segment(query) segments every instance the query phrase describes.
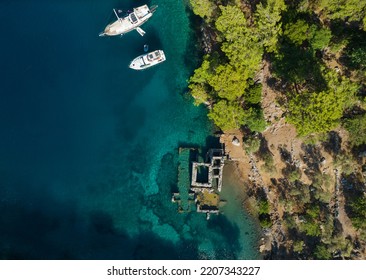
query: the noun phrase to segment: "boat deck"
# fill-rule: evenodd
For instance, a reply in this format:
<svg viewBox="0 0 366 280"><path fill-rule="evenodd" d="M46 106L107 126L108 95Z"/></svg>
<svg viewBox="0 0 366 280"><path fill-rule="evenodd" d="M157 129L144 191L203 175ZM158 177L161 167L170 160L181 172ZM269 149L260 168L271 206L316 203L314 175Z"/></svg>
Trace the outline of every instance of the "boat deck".
<svg viewBox="0 0 366 280"><path fill-rule="evenodd" d="M136 8L134 8L133 12L127 15L122 18L118 17L117 13L115 11L117 18L119 19L114 22L108 25L105 29L103 34L110 36L113 36L123 34L133 30L137 28L149 19L152 15L152 13L147 5L143 5L143 6Z"/></svg>
<svg viewBox="0 0 366 280"><path fill-rule="evenodd" d="M147 14L151 13L151 12L148 6L147 5L143 5L143 6L135 8L134 11L134 12L138 18L142 18L146 16Z"/></svg>
<svg viewBox="0 0 366 280"><path fill-rule="evenodd" d="M133 30L135 27L136 29L136 24L132 24L128 17L124 18L122 18L107 26L104 32L105 33L109 35L117 35Z"/></svg>

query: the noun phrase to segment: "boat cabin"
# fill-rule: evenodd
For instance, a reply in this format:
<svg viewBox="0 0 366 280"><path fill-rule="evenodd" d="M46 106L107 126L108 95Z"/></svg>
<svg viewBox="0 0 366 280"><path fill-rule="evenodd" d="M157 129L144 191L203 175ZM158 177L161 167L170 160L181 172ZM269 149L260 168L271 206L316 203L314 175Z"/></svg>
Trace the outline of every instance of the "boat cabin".
<svg viewBox="0 0 366 280"><path fill-rule="evenodd" d="M147 59L148 61L152 61L157 60L161 58L160 52L158 51L154 51L156 52L150 53L147 55Z"/></svg>
<svg viewBox="0 0 366 280"><path fill-rule="evenodd" d="M134 24L135 24L139 21L138 20L134 12L133 12L129 14L129 18L131 23Z"/></svg>

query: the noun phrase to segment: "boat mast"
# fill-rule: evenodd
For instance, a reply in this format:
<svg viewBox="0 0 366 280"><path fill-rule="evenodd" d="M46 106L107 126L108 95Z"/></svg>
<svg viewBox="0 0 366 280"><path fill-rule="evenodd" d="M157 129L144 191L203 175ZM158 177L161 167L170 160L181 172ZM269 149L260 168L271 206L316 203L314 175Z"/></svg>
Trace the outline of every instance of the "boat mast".
<svg viewBox="0 0 366 280"><path fill-rule="evenodd" d="M121 23L122 21L121 19L118 15L118 14L114 8L113 10L117 18Z"/></svg>

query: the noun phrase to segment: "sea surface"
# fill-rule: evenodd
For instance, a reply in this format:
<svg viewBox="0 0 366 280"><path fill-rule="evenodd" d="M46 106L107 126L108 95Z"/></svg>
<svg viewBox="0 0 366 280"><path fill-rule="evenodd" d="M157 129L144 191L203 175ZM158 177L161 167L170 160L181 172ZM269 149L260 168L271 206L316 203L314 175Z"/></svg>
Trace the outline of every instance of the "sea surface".
<svg viewBox="0 0 366 280"><path fill-rule="evenodd" d="M0 259L258 259L256 244L258 235L254 224L242 210L242 195L229 186L238 184L229 177L224 185L227 204L223 215L213 216L207 222L205 216L195 212L177 214L177 205L171 203L171 193L176 189L178 146L192 146L204 149L212 139L213 128L206 116L206 108L193 106L191 98L187 94L187 79L198 64L200 56L187 7L183 0L125 0L121 1L79 0L2 0L0 4L1 43L0 52ZM112 8L127 10L144 3L160 5L157 12L142 28L147 32L143 38L135 31L121 37L98 37L98 33L114 18ZM148 44L150 50L164 49L167 59L165 63L141 72L130 70L127 65L135 57L143 53L143 44Z"/></svg>

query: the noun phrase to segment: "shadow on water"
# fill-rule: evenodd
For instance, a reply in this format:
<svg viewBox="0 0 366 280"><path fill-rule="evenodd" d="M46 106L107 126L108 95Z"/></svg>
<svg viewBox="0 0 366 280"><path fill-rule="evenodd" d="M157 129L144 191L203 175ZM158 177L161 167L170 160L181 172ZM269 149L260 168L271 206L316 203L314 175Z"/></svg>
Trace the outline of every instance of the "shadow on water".
<svg viewBox="0 0 366 280"><path fill-rule="evenodd" d="M91 259L171 259L182 259L187 258L187 256L191 257L195 250L194 246L188 244L176 245L159 237L155 234L148 232L141 233L131 238L125 232L116 230L113 225L113 222L111 218L108 214L102 212L100 213L93 213L90 217L90 222L89 229L92 234L87 242L94 245L94 253L88 257Z"/></svg>
<svg viewBox="0 0 366 280"><path fill-rule="evenodd" d="M174 152L170 152L165 154L161 160L160 166L157 178L157 183L159 187L159 196L166 196L170 201L171 193L174 191L178 191L177 186L178 168L177 170L178 162L178 152L176 149Z"/></svg>
<svg viewBox="0 0 366 280"><path fill-rule="evenodd" d="M159 171L158 170L157 182L159 190L158 194L150 196L146 201L145 204L148 205L149 209L152 209L155 215L158 216L161 223L165 223L171 225L177 232L181 232L181 227L185 224L183 215L178 214L177 205L171 202L172 193L178 191L177 183L178 173L178 149L173 151L165 154L161 160Z"/></svg>
<svg viewBox="0 0 366 280"><path fill-rule="evenodd" d="M1 231L0 236L4 241L0 242L0 259L183 259L198 258L196 246L193 242L187 243L183 242L178 246L161 238L150 232L140 233L131 238L124 230L119 230L115 227L113 218L106 212L96 210L89 213L87 219L76 215L75 205L62 203L55 201L48 201L56 209L45 212L39 207L22 206L14 204L1 204L0 211L4 213L13 212L13 219L8 215L1 215L0 220ZM14 219L22 219L22 223L14 223ZM12 235L15 231L18 235ZM57 244L53 241L57 239Z"/></svg>
<svg viewBox="0 0 366 280"><path fill-rule="evenodd" d="M203 148L202 146L195 143L185 142L181 141L178 143L178 147L186 148L190 148L197 149L201 150L201 156L205 157L209 149L218 149L222 147L219 141L219 138L215 136L211 135L207 136L205 141L205 145ZM194 134L197 133L193 130L191 130L187 132L190 133Z"/></svg>
<svg viewBox="0 0 366 280"><path fill-rule="evenodd" d="M214 135L210 135L206 137L206 147L209 149L218 149L222 148L222 143L221 145L219 137L213 136Z"/></svg>
<svg viewBox="0 0 366 280"><path fill-rule="evenodd" d="M190 148L199 149L202 147L198 144L189 142L179 141L178 146L179 147L186 148ZM194 133L193 131L192 133Z"/></svg>
<svg viewBox="0 0 366 280"><path fill-rule="evenodd" d="M167 60L166 64L169 65L169 71L165 76L164 84L168 85L169 92L176 94L184 95L187 89L187 81L195 68L197 67L200 59L198 48L196 44L197 40L196 34L191 29L191 23L187 17L187 11L188 12L186 4L182 4L185 6L179 13L177 11L170 13L166 11L167 7L161 5L158 9L159 24L155 25L159 28L161 24L165 26L163 27L165 35L163 48L166 54Z"/></svg>
<svg viewBox="0 0 366 280"><path fill-rule="evenodd" d="M190 30L193 30L192 31L189 35L189 42L185 53L184 58L185 65L190 65L191 70L192 70L198 67L200 62L203 55L203 52L201 48L197 42L199 42L201 36L200 32L197 27L201 25L202 23L202 19L193 13L192 9L187 5L186 4L185 11L189 20ZM192 55L192 54L197 54L193 56Z"/></svg>
<svg viewBox="0 0 366 280"><path fill-rule="evenodd" d="M237 255L241 248L239 241L240 235L240 231L238 227L234 224L229 221L225 216L221 215L211 218L208 222L207 227L214 232L219 234L222 238L222 243L216 244L218 254L216 257L219 259L237 259Z"/></svg>
<svg viewBox="0 0 366 280"><path fill-rule="evenodd" d="M138 104L132 104L129 106L120 105L117 111L118 116L116 126L116 134L118 139L121 139L126 142L134 140L139 133L140 129L144 127L146 119L146 109Z"/></svg>

